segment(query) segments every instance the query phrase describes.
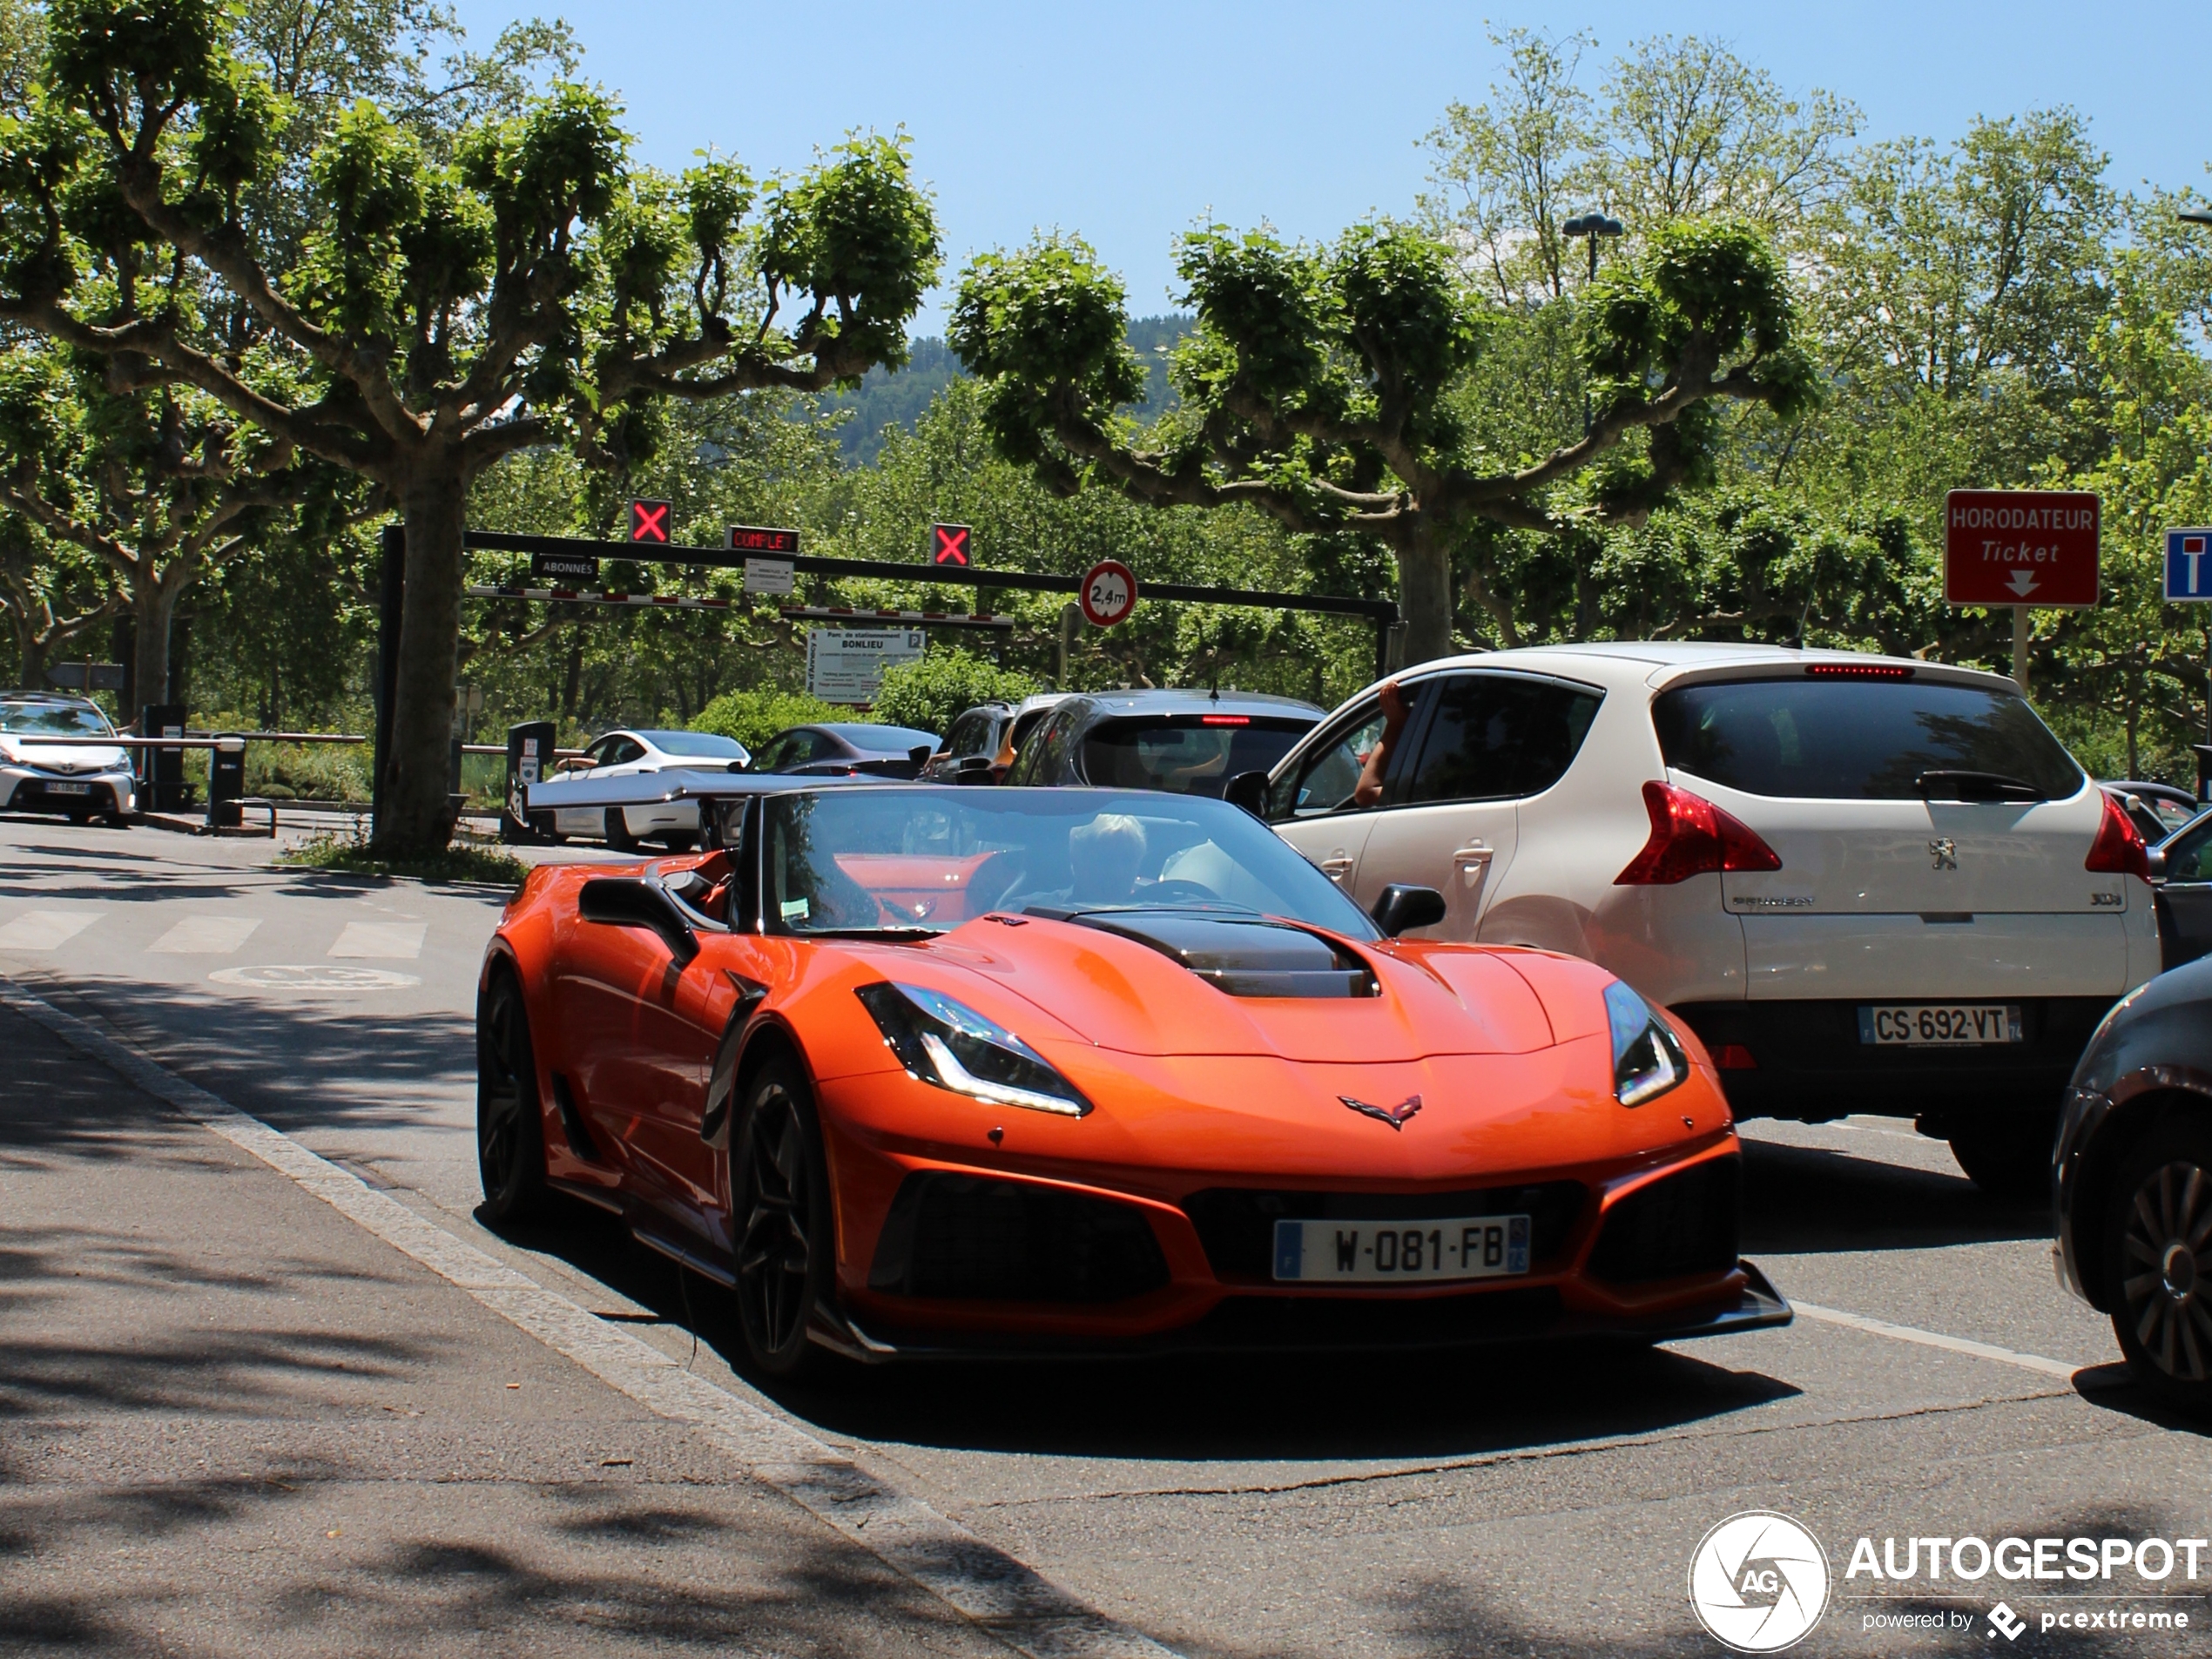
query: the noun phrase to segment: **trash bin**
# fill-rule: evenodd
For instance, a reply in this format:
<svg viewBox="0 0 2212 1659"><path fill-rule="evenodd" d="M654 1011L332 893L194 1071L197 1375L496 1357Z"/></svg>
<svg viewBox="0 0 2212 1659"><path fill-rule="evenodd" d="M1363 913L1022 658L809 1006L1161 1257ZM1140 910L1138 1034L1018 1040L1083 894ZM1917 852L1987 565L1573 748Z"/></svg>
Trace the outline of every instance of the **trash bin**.
<svg viewBox="0 0 2212 1659"><path fill-rule="evenodd" d="M176 813L185 806L183 749L140 749L140 799L143 810ZM185 729L186 710L181 705L154 705L142 707L138 731L144 738L183 737Z"/></svg>
<svg viewBox="0 0 2212 1659"><path fill-rule="evenodd" d="M206 821L210 828L233 828L242 826L241 800L244 794L244 761L246 739L240 735L219 733L215 735L215 746L208 751L209 762Z"/></svg>
<svg viewBox="0 0 2212 1659"><path fill-rule="evenodd" d="M511 844L530 844L544 840L528 819L524 789L550 774L555 757L556 726L549 720L511 725L507 739L505 807L501 816L500 840Z"/></svg>

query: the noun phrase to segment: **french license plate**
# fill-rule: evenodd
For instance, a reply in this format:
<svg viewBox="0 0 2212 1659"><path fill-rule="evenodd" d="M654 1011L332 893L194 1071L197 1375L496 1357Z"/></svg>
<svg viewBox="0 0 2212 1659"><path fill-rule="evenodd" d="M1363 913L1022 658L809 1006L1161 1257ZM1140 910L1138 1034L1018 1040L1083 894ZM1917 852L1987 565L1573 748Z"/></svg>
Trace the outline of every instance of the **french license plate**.
<svg viewBox="0 0 2212 1659"><path fill-rule="evenodd" d="M2020 1009L2017 1005L1965 1004L1928 1004L1925 1005L1861 1005L1858 1011L1861 1043L1877 1046L1956 1047L2015 1043L2023 1042Z"/></svg>
<svg viewBox="0 0 2212 1659"><path fill-rule="evenodd" d="M1279 1219L1275 1224L1274 1277L1277 1281L1404 1283L1524 1275L1529 1271L1530 1217L1525 1215L1394 1221Z"/></svg>
<svg viewBox="0 0 2212 1659"><path fill-rule="evenodd" d="M68 795L90 795L92 787L90 784L79 782L47 782L44 786L47 793Z"/></svg>

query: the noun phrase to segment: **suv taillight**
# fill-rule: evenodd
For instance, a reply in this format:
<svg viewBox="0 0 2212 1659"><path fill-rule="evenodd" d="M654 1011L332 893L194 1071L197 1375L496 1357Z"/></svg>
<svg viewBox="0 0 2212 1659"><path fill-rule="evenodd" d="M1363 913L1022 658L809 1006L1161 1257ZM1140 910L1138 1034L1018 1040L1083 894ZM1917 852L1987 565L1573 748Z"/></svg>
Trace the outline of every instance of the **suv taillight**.
<svg viewBox="0 0 2212 1659"><path fill-rule="evenodd" d="M2146 844L2123 807L2109 794L2100 790L2104 811L2097 835L2085 861L2085 870L2093 873L2132 874L2148 882L2150 874Z"/></svg>
<svg viewBox="0 0 2212 1659"><path fill-rule="evenodd" d="M1650 838L1631 863L1615 878L1615 885L1672 885L1703 873L1776 871L1783 867L1777 855L1749 826L1712 803L1676 786L1654 780L1645 782L1642 788L1651 825Z"/></svg>

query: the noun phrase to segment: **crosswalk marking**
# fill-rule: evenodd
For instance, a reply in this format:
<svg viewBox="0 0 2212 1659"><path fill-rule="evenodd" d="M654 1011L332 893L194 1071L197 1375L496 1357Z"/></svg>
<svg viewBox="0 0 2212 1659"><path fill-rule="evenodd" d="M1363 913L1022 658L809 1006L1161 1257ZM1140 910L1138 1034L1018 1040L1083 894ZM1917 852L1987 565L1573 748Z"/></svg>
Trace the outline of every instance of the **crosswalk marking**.
<svg viewBox="0 0 2212 1659"><path fill-rule="evenodd" d="M332 958L415 958L420 955L428 925L423 923L375 923L349 922L327 954Z"/></svg>
<svg viewBox="0 0 2212 1659"><path fill-rule="evenodd" d="M179 921L148 948L152 952L172 954L225 954L237 951L260 926L260 919L237 916L192 915Z"/></svg>
<svg viewBox="0 0 2212 1659"><path fill-rule="evenodd" d="M67 911L35 910L23 913L0 927L0 951L47 951L64 944L98 918L100 911L83 907Z"/></svg>

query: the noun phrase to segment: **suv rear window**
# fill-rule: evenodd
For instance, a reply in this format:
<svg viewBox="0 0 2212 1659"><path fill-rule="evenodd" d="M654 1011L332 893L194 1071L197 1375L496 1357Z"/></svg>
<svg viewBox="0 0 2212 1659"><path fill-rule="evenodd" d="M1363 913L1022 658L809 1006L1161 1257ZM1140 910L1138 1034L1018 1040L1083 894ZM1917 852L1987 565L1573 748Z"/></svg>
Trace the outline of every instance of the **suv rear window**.
<svg viewBox="0 0 2212 1659"><path fill-rule="evenodd" d="M1652 707L1665 764L1733 789L1769 797L1904 799L1921 799L1920 774L1932 771L1975 772L2021 781L2050 799L2072 796L2084 776L2059 741L2018 695L1929 682L1795 678L1703 684L1666 691Z"/></svg>
<svg viewBox="0 0 2212 1659"><path fill-rule="evenodd" d="M1100 786L1146 789L1219 797L1230 779L1246 771L1270 772L1313 723L1240 716L1193 716L1109 720L1089 731L1083 744L1083 772L1088 783Z"/></svg>

